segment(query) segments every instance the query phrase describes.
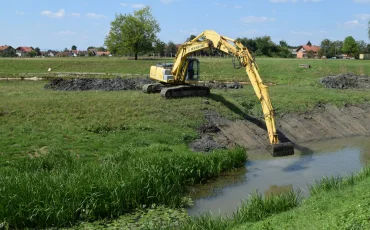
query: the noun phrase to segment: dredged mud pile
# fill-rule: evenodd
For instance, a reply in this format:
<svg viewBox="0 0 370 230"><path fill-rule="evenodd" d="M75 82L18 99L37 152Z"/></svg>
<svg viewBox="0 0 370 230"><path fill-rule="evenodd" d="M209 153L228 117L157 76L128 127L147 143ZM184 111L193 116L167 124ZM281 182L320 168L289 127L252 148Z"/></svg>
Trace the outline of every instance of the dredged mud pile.
<svg viewBox="0 0 370 230"><path fill-rule="evenodd" d="M111 91L126 90L141 90L144 84L156 83L148 77L142 78L124 78L118 77L113 79L105 78L90 78L68 79L58 78L54 79L49 83L44 86L45 89L59 90L70 91L95 90ZM237 82L231 83L216 83L208 82L203 84L212 89L240 89L244 86Z"/></svg>
<svg viewBox="0 0 370 230"><path fill-rule="evenodd" d="M152 83L155 82L148 77L144 78L124 78L119 77L112 79L104 78L100 79L94 78L69 79L58 78L53 80L49 83L44 86L45 89L59 90L70 91L95 90L111 91L126 90L141 90L144 84Z"/></svg>
<svg viewBox="0 0 370 230"><path fill-rule="evenodd" d="M346 74L341 74L334 76L327 76L323 78L319 79L319 82L327 88L348 89L370 88L370 77L368 76L358 76L352 73L344 73Z"/></svg>

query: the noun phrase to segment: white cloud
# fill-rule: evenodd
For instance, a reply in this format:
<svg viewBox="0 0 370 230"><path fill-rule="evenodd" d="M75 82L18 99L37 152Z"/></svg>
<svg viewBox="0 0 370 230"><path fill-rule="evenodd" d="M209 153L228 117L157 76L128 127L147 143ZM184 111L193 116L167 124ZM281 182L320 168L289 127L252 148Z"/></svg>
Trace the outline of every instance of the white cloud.
<svg viewBox="0 0 370 230"><path fill-rule="evenodd" d="M353 0L354 2L361 3L370 3L370 0Z"/></svg>
<svg viewBox="0 0 370 230"><path fill-rule="evenodd" d="M353 21L348 21L343 24L343 28L349 30L360 28L361 29L365 29L367 26L365 24L361 24L360 21L356 20L351 20Z"/></svg>
<svg viewBox="0 0 370 230"><path fill-rule="evenodd" d="M67 36L76 35L76 32L73 32L69 30L65 30L67 31L61 31L54 33L54 35L61 36Z"/></svg>
<svg viewBox="0 0 370 230"><path fill-rule="evenodd" d="M298 1L296 0L270 0L270 2L275 3L283 3L290 2L295 3Z"/></svg>
<svg viewBox="0 0 370 230"><path fill-rule="evenodd" d="M87 13L86 15L87 17L96 19L105 18L105 16L101 14L91 13Z"/></svg>
<svg viewBox="0 0 370 230"><path fill-rule="evenodd" d="M353 21L348 21L344 23L344 25L355 26L360 24L358 20L351 20Z"/></svg>
<svg viewBox="0 0 370 230"><path fill-rule="evenodd" d="M129 4L122 2L124 3L120 3L121 6L125 7L130 6L132 8L137 9L141 9L146 7L146 5L144 4ZM172 1L172 0L163 0L167 3L173 2Z"/></svg>
<svg viewBox="0 0 370 230"><path fill-rule="evenodd" d="M81 14L79 13L71 13L70 15L74 17L80 17Z"/></svg>
<svg viewBox="0 0 370 230"><path fill-rule="evenodd" d="M65 16L65 12L64 9L60 9L58 12L54 12L47 10L42 11L41 14L42 15L54 18L63 18Z"/></svg>
<svg viewBox="0 0 370 230"><path fill-rule="evenodd" d="M362 20L370 20L370 14L357 14L356 17L360 18Z"/></svg>
<svg viewBox="0 0 370 230"><path fill-rule="evenodd" d="M160 0L161 2L161 3L165 4L169 4L174 2L174 0Z"/></svg>
<svg viewBox="0 0 370 230"><path fill-rule="evenodd" d="M251 23L258 23L271 21L275 21L277 20L273 18L269 18L264 16L260 17L252 16L248 16L243 18L242 19L243 22L248 24Z"/></svg>
<svg viewBox="0 0 370 230"><path fill-rule="evenodd" d="M145 5L143 4L131 4L131 7L136 9L140 9L145 8Z"/></svg>
<svg viewBox="0 0 370 230"><path fill-rule="evenodd" d="M222 7L225 8L229 6L226 4L221 3L217 2L214 3L214 4L219 7Z"/></svg>
<svg viewBox="0 0 370 230"><path fill-rule="evenodd" d="M311 36L314 35L310 32L306 31L290 31L291 33L295 35L306 36Z"/></svg>
<svg viewBox="0 0 370 230"><path fill-rule="evenodd" d="M304 0L304 2L321 2L323 0Z"/></svg>
<svg viewBox="0 0 370 230"><path fill-rule="evenodd" d="M18 11L17 9L16 14L19 15L24 15L24 12Z"/></svg>
<svg viewBox="0 0 370 230"><path fill-rule="evenodd" d="M239 5L235 5L234 8L237 9L241 9L243 7Z"/></svg>

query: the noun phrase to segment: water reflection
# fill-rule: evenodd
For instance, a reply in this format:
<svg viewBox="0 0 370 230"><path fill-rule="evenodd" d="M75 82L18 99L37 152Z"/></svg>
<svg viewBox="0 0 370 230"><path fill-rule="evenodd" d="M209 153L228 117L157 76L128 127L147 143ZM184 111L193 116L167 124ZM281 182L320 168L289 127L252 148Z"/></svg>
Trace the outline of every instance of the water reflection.
<svg viewBox="0 0 370 230"><path fill-rule="evenodd" d="M293 189L300 189L303 195L308 195L308 189L307 184L313 184L315 180L319 180L324 176L343 176L357 172L365 165L370 163L370 146L369 137L356 137L358 138L341 139L304 144L298 147L295 155L281 158L273 158L267 153L249 153L249 160L246 164L247 171L234 177L235 183L229 179L218 178L216 188L211 183L207 183L206 191L197 197L197 191L193 194L196 197L195 206L187 211L192 215L196 215L200 213L211 211L215 215L220 215L232 213L240 203L240 201L248 197L248 195L257 190L266 195L278 193L284 190ZM202 191L202 187L197 187L198 191Z"/></svg>

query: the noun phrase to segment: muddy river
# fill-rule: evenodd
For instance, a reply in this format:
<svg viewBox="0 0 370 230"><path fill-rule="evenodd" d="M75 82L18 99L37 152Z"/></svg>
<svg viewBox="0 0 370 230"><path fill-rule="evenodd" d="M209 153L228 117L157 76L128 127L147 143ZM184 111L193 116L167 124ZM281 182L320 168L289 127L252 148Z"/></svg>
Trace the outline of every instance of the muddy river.
<svg viewBox="0 0 370 230"><path fill-rule="evenodd" d="M197 215L209 211L214 215L232 214L243 199L247 198L249 194L257 190L264 195L291 189L300 189L305 197L309 194L307 184L313 184L315 180L319 180L324 176L343 176L358 172L364 166L370 163L370 137L357 137L353 138L340 139L304 144L297 150L296 148L294 156L279 158L272 158L267 152L250 152L248 161L246 167L235 172L226 174L203 185L190 188L196 205L188 210L189 215Z"/></svg>

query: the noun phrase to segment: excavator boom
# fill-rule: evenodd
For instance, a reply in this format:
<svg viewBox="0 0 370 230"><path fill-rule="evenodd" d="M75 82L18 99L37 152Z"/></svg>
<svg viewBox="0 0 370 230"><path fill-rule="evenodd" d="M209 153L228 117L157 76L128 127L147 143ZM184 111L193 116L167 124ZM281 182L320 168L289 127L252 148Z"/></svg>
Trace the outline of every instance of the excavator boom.
<svg viewBox="0 0 370 230"><path fill-rule="evenodd" d="M262 108L271 146L271 151L273 156L286 156L294 154L294 148L292 143L280 143L278 137L275 124L275 117L274 110L271 103L268 88L263 82L258 71L258 67L248 49L239 42L233 39L220 35L216 32L211 30L206 30L192 40L181 45L178 50L173 65L159 65L151 67L150 77L162 83L155 86L150 85L144 86L144 92L150 93L152 88L161 91L162 96L167 97L172 97L208 95L210 90L205 87L191 85L197 83L199 78L199 68L194 68L199 66L199 60L190 58L188 57L195 52L207 49L216 49L233 56L238 60L240 66L245 67L248 76L257 97L260 101Z"/></svg>

